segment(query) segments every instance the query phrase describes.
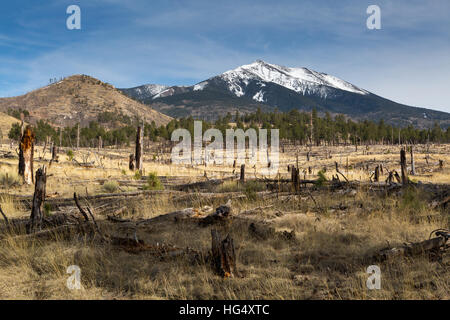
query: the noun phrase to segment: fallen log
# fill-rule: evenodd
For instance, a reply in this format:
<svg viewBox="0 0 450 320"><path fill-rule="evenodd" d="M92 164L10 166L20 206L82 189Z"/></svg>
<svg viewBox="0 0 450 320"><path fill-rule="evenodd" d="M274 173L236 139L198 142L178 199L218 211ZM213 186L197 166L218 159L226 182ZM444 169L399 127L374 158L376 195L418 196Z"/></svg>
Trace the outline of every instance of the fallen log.
<svg viewBox="0 0 450 320"><path fill-rule="evenodd" d="M379 252L377 257L383 261L389 259L396 257L403 256L414 256L422 254L434 252L438 252L441 248L445 248L448 237L440 236L434 238L417 243L404 244L403 246L392 248L387 248L383 249Z"/></svg>
<svg viewBox="0 0 450 320"><path fill-rule="evenodd" d="M152 223L164 221L174 221L174 222L188 218L193 216L196 212L191 208L189 208L182 210L160 215L149 219L141 220L136 222L136 226L137 225Z"/></svg>

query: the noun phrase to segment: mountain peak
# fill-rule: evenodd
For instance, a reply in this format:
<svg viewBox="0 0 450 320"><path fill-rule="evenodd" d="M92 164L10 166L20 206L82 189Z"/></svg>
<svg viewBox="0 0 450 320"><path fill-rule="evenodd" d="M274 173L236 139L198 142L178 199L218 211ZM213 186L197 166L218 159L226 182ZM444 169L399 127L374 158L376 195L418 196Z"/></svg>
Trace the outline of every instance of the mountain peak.
<svg viewBox="0 0 450 320"><path fill-rule="evenodd" d="M230 91L234 93L238 97L244 95L245 91L239 83L244 83L246 86L249 81L255 80L262 82L273 83L302 94L314 94L326 98L332 90L337 89L363 95L369 94L368 92L336 77L323 73L311 70L307 68L292 68L269 63L262 60L256 60L254 63L241 66L235 69L223 73L220 77L229 84ZM257 101L263 102L260 94Z"/></svg>

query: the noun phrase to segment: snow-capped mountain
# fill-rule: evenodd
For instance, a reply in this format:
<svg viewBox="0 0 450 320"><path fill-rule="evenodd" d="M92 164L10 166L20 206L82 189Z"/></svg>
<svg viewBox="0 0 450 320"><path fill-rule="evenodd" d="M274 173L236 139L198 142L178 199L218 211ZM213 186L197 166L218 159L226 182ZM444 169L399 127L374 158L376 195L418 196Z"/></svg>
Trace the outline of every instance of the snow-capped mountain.
<svg viewBox="0 0 450 320"><path fill-rule="evenodd" d="M274 83L304 95L316 95L325 98L333 92L332 88L365 95L369 93L368 92L336 77L304 68L290 68L267 63L263 61L259 60L251 64L242 66L226 72L219 77L228 84L228 89L238 97L245 95L246 89L250 82L257 81L261 89L253 97L254 101L264 102L264 89L266 82ZM201 90L209 84L207 80L202 83L195 86L193 90Z"/></svg>
<svg viewBox="0 0 450 320"><path fill-rule="evenodd" d="M255 111L258 107L267 111L273 110L288 111L293 109L308 110L315 108L320 112L326 112L344 114L353 118L385 119L386 121L407 124L417 121L431 123L435 120L444 120L450 122L449 114L422 108L411 107L399 104L371 93L348 82L331 75L306 68L294 68L277 65L258 60L253 63L239 67L208 79L191 86L176 86L168 87L164 86L150 85L122 90L128 95L151 106L159 111L174 117L180 117L191 116L211 120L227 113L238 111L242 113Z"/></svg>
<svg viewBox="0 0 450 320"><path fill-rule="evenodd" d="M151 84L141 86L129 89L123 89L127 94L139 100L152 99L156 99L190 91L199 91L204 90L218 81L223 81L226 85L229 91L238 97L246 95L248 86L255 81L260 90L252 95L252 99L257 102L265 102L264 95L264 88L267 82L276 84L304 95L315 95L326 98L333 94L333 89L337 89L364 95L368 94L368 92L334 76L304 68L291 68L268 63L261 60L258 60L251 64L244 65L232 70L226 72L220 75L201 82L191 87L173 87Z"/></svg>

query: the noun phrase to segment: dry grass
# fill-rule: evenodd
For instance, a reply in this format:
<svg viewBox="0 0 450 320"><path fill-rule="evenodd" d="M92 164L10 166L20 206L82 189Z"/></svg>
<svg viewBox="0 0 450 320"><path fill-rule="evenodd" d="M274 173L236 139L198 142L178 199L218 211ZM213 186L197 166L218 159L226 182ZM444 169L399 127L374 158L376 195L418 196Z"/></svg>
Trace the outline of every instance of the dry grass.
<svg viewBox="0 0 450 320"><path fill-rule="evenodd" d="M257 207L264 208L244 215L249 221L236 219L221 229L222 234L229 232L235 241L238 266L243 278L222 279L213 273L208 263L194 263L187 258L162 260L148 252L132 254L113 246L91 241L85 238L55 241L29 241L9 235L0 241L0 299L281 299L450 299L450 262L447 254L441 262L433 262L426 256L380 263L373 260L372 255L383 247L424 240L433 229L449 227L449 213L441 209L430 209L430 194L412 189L390 194L378 193L361 188L354 192L330 191L326 188L311 191L318 207L305 190L299 196L263 198L256 193L262 185L242 184L227 182L210 192L240 191L248 197L233 201L234 214L239 215ZM74 190L82 194L92 194L105 192L106 185L125 180L133 182L133 173L125 169L128 151L103 151L105 169L92 169L80 168L63 158L61 162L52 165L49 171L53 176L48 179L48 195L70 196ZM207 252L211 244L210 228L190 222L149 224L138 229L137 236L147 243L163 243ZM333 159L316 159L310 162L300 161L300 168L312 166L314 173L308 178L316 178L317 172L325 166L327 178L331 177L334 161L338 161L344 173L352 179L368 181L368 172L354 168L357 164L371 160L382 161L389 169L398 166L398 152L384 153L381 147L370 147L371 155L349 154L349 169L347 173L345 148L333 150ZM217 207L221 202L200 198L193 194L191 200L176 202L168 195L130 201L122 218L133 219L147 218L188 207L201 208L206 205ZM444 171L439 171L435 163L426 164L421 153L417 152L416 165L419 174L411 179L441 184L441 190L448 190L450 157L444 146L435 146L430 153L432 158L445 160ZM145 165L145 172L157 171L159 175L185 176L189 180L201 180L205 170L210 176L232 173L232 167L180 167L147 161ZM276 231L294 232L296 240L274 237L264 240L253 238L248 231L250 221L258 221L274 227ZM30 213L12 201L10 196L1 195L0 204L9 217L26 217ZM379 264L382 274L381 290L368 290L366 268L373 264ZM71 265L78 265L81 269L82 290L69 290L66 286L67 277L66 268ZM132 234L132 226L106 223L104 216L97 216L103 232L124 236ZM0 193L32 194L32 186L20 186L2 190ZM288 177L284 164L295 162L295 153L283 154L282 176ZM2 160L1 173L15 169L14 160ZM74 153L79 159L85 150ZM105 181L92 183L97 178ZM319 154L323 151L318 148L315 152Z"/></svg>

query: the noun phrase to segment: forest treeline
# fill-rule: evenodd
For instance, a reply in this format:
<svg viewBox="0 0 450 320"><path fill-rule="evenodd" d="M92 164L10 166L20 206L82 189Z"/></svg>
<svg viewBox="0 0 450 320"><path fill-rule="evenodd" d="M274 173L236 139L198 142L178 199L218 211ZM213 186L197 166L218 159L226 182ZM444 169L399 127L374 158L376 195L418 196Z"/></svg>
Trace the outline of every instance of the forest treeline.
<svg viewBox="0 0 450 320"><path fill-rule="evenodd" d="M382 120L377 122L366 120L354 121L342 115L331 116L328 112L320 117L316 110L305 112L294 110L287 113L277 112L264 113L259 108L256 112L242 115L237 112L233 115L229 113L214 122L201 121L203 132L210 128L216 128L222 131L224 137L226 129L239 128L247 131L248 128L279 129L280 139L295 141L299 144L332 145L345 144L394 144L403 143L414 144L431 142L436 143L450 143L450 128L443 130L436 122L432 128L424 129L415 128L411 125L401 128L389 125ZM96 147L101 136L103 146L127 146L134 143L136 136L137 119L132 119L126 116L105 112L98 116L97 121L91 121L87 127L80 127L79 147ZM78 125L61 128L55 127L40 119L34 126L34 130L37 142L42 144L48 138L65 147L75 147L78 133ZM178 119L174 119L164 126L158 126L153 122L144 124L144 136L153 141L170 140L172 132L179 128L189 129L193 138L194 126L194 121L192 117ZM12 127L8 135L10 139L16 140L20 138L20 125L16 123ZM115 127L110 124L115 123Z"/></svg>

